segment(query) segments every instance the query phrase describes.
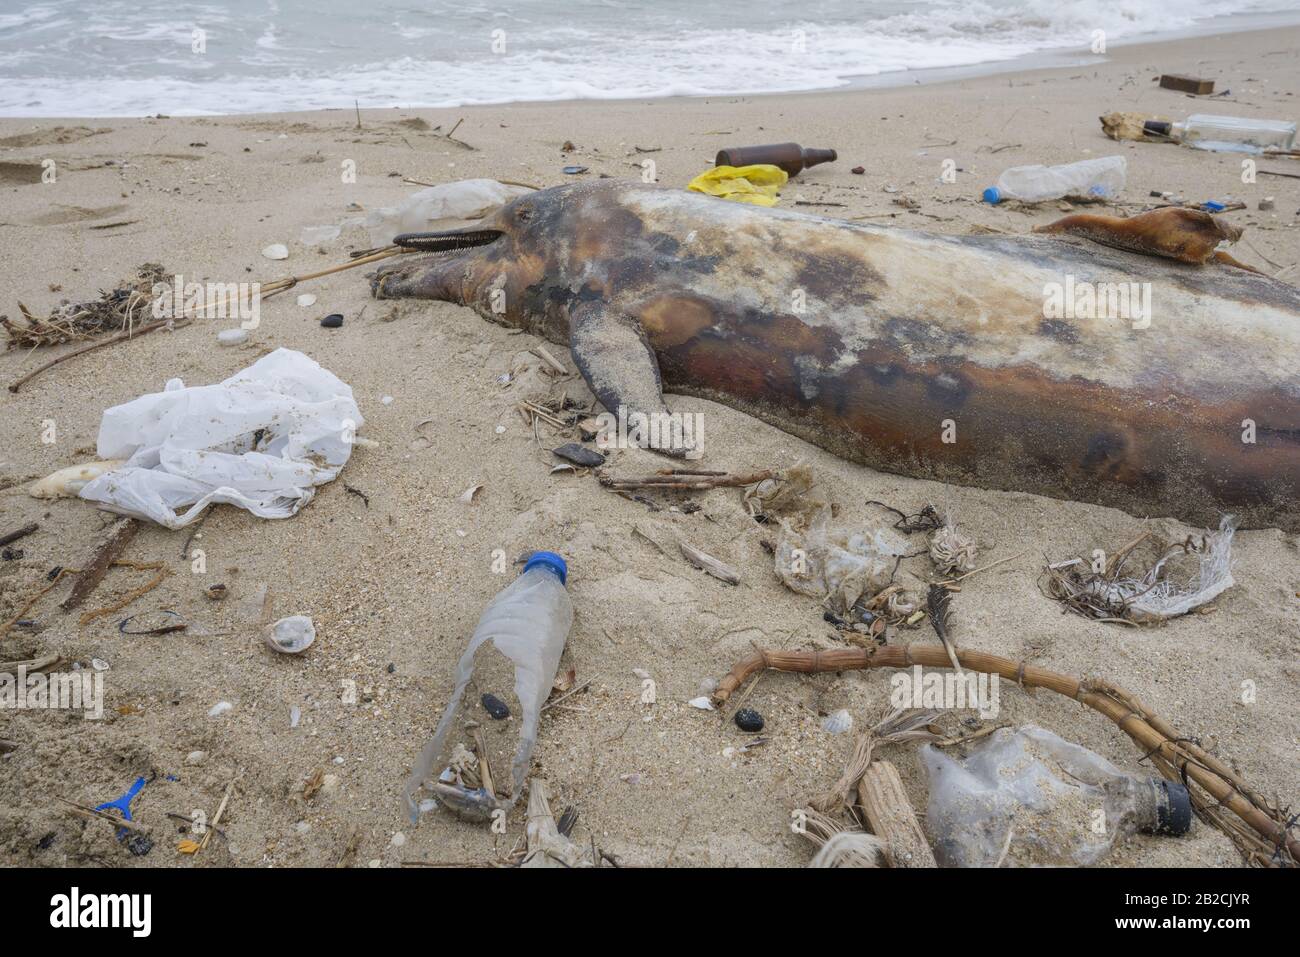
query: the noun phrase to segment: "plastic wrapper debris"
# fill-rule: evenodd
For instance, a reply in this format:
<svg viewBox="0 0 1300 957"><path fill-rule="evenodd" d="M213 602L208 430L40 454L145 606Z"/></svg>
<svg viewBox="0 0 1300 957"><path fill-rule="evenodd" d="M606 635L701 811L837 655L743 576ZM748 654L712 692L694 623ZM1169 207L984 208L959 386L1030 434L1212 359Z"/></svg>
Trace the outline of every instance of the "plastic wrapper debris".
<svg viewBox="0 0 1300 957"><path fill-rule="evenodd" d="M778 192L788 179L788 173L774 165L758 164L740 167L718 166L708 170L691 180L686 189L728 200L769 207L776 205Z"/></svg>
<svg viewBox="0 0 1300 957"><path fill-rule="evenodd" d="M104 411L96 448L101 459L126 459L122 467L93 479L80 489L80 496L114 512L150 520L174 530L190 524L212 503L229 503L263 518L287 518L297 513L314 495L315 487L332 481L350 458L355 433L364 423L350 387L302 353L281 348L218 384L187 388L179 378L170 379L163 390Z"/></svg>
<svg viewBox="0 0 1300 957"><path fill-rule="evenodd" d="M930 795L926 822L940 866L974 867L1094 864L1107 854L1118 839L1138 831L1171 835L1184 835L1191 826L1192 810L1187 789L1178 782L1129 775L1098 755L1037 726L1026 725L1018 729L1004 727L977 744L963 762L928 744L919 750L929 778Z"/></svg>
<svg viewBox="0 0 1300 957"><path fill-rule="evenodd" d="M518 699L520 720L519 742L511 768L513 785L509 799L503 800L485 786L469 787L457 780L454 766L447 766L430 789L439 802L466 820L488 820L496 810L512 808L521 793L538 732L541 709L551 691L573 618L572 604L566 588L567 568L561 556L548 552L534 552L518 578L494 597L484 610L467 647L456 665L454 689L433 736L420 754L404 789L405 807L413 822L418 820L417 792L434 774L435 768L446 766L445 750L466 689L476 670L476 654L487 641L514 666L514 695ZM484 755L477 756L480 767Z"/></svg>
<svg viewBox="0 0 1300 957"><path fill-rule="evenodd" d="M382 246L391 243L394 237L404 233L425 232L458 226L469 220L478 220L496 208L532 191L526 187L507 185L492 179L482 178L445 183L424 189L407 197L398 205L371 210L360 222L369 233L372 246Z"/></svg>
<svg viewBox="0 0 1300 957"><path fill-rule="evenodd" d="M775 572L784 584L795 592L823 600L831 611L844 616L861 598L873 596L888 585L897 565L898 557L906 553L906 542L889 530L832 526L831 508L824 507L817 512L806 530L798 530L789 522L782 520L782 532L775 550Z"/></svg>

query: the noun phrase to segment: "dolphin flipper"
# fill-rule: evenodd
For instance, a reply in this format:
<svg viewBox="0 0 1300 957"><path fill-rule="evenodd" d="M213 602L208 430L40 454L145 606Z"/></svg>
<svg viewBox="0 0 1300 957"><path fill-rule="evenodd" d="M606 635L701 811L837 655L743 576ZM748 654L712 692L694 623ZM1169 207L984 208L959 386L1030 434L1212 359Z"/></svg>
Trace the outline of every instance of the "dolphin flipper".
<svg viewBox="0 0 1300 957"><path fill-rule="evenodd" d="M663 400L661 374L655 353L639 320L613 310L603 301L585 301L571 308L569 325L571 351L576 364L591 390L610 413L630 418L635 414L670 414ZM685 456L690 449L683 446L651 445L656 451L676 457ZM655 430L652 435L672 436L672 430Z"/></svg>

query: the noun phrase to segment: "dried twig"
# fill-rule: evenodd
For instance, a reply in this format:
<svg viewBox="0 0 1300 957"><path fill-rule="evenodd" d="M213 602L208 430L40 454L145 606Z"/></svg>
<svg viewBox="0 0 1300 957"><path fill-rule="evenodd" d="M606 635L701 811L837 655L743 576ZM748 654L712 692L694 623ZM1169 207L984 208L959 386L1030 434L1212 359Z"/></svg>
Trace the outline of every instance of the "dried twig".
<svg viewBox="0 0 1300 957"><path fill-rule="evenodd" d="M115 524L109 536L98 547L68 596L60 605L61 610L71 611L80 605L99 585L110 568L137 534L141 526L139 520L132 518L124 518Z"/></svg>

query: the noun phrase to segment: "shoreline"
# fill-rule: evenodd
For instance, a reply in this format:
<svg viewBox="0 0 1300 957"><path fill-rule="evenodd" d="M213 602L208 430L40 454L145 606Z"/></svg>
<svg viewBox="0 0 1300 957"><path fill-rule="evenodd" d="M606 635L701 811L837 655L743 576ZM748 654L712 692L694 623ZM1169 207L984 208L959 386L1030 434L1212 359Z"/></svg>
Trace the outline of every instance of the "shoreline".
<svg viewBox="0 0 1300 957"><path fill-rule="evenodd" d="M1266 36L1281 30L1300 29L1300 13L1239 14L1213 18L1205 23L1165 34L1140 34L1108 42L1105 54L1095 54L1085 47L1067 47L1035 51L1009 58L951 66L893 70L872 74L845 75L838 85L797 90L778 90L750 93L685 94L673 96L528 99L480 102L446 106L425 106L406 104L361 107L362 112L397 110L460 110L523 106L616 104L724 99L756 99L792 96L822 96L871 90L929 86L1046 71L1089 68L1109 62L1116 56L1110 51L1152 51L1194 41L1249 35ZM276 109L248 112L216 113L171 112L162 115L177 118L208 118L348 112L347 106L286 110ZM114 120L147 119L158 114L50 114L38 116L0 115L0 120Z"/></svg>

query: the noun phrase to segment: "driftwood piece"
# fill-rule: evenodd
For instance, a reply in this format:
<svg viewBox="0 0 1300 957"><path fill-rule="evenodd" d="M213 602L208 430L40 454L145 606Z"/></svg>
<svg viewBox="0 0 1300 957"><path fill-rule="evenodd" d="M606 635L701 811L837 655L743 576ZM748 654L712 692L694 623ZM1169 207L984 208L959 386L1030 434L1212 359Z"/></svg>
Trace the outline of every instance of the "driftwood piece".
<svg viewBox="0 0 1300 957"><path fill-rule="evenodd" d="M682 542L679 546L683 555L691 564L718 579L732 585L738 585L741 579L739 574L735 569L689 543Z"/></svg>
<svg viewBox="0 0 1300 957"><path fill-rule="evenodd" d="M80 574L69 596L61 603L60 608L65 611L69 611L79 606L98 586L109 569L136 535L140 527L140 522L133 518L127 518L117 522L109 536L97 549L93 557Z"/></svg>
<svg viewBox="0 0 1300 957"><path fill-rule="evenodd" d="M961 668L996 675L1026 687L1042 687L1073 699L1105 716L1123 730L1167 778L1187 782L1195 809L1202 818L1224 832L1251 861L1291 867L1300 861L1300 839L1291 835L1289 817L1244 782L1221 761L1212 757L1124 690L1103 681L1083 680L980 651L956 650ZM951 667L946 648L938 645L888 645L880 647L801 651L759 650L736 665L722 680L712 699L719 708L752 674L767 669L807 674L874 668ZM1221 812L1229 810L1241 821L1240 827ZM1204 793L1189 787L1195 783Z"/></svg>
<svg viewBox="0 0 1300 957"><path fill-rule="evenodd" d="M0 537L0 546L6 546L36 531L39 527L38 523L32 522Z"/></svg>
<svg viewBox="0 0 1300 957"><path fill-rule="evenodd" d="M705 490L713 488L747 486L778 476L778 471L769 469L747 474L736 475L714 471L675 469L660 471L654 475L641 478L621 479L605 476L600 477L600 485L616 490L663 489L668 490Z"/></svg>
<svg viewBox="0 0 1300 957"><path fill-rule="evenodd" d="M858 785L858 798L872 832L885 841L892 866L902 868L937 867L936 861L905 791L895 766L888 761L876 760L869 765Z"/></svg>

